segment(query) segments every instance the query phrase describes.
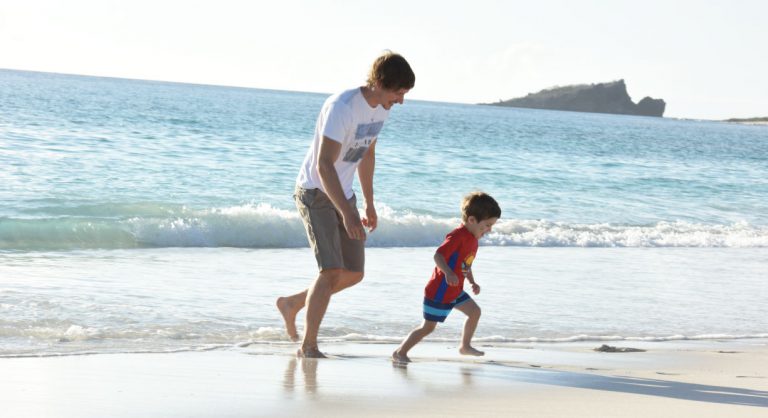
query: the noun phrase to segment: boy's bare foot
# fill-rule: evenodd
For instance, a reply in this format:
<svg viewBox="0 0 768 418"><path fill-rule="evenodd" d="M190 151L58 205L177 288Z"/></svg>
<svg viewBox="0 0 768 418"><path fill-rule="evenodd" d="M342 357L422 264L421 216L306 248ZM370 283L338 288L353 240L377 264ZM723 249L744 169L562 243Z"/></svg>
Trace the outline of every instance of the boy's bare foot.
<svg viewBox="0 0 768 418"><path fill-rule="evenodd" d="M304 358L328 358L316 347L311 348L299 348L296 353L297 357Z"/></svg>
<svg viewBox="0 0 768 418"><path fill-rule="evenodd" d="M291 341L295 342L299 341L299 339L295 323L296 316L297 312L292 305L289 298L283 297L279 297L276 302L276 305L284 320L287 334Z"/></svg>
<svg viewBox="0 0 768 418"><path fill-rule="evenodd" d="M407 363L411 362L410 358L406 355L400 354L398 350L397 350L392 353L392 358L394 362L403 363Z"/></svg>
<svg viewBox="0 0 768 418"><path fill-rule="evenodd" d="M473 347L469 346L467 347L461 347L459 350L460 353L464 355L479 356L483 356L484 352L478 350Z"/></svg>

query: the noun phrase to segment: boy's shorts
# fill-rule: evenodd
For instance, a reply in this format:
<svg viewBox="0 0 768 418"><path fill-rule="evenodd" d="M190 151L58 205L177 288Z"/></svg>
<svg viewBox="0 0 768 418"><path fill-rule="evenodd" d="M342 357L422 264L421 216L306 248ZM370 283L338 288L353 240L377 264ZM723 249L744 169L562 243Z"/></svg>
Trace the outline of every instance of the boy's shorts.
<svg viewBox="0 0 768 418"><path fill-rule="evenodd" d="M448 315L454 307L459 306L472 299L466 292L462 291L462 293L453 301L449 303L442 303L436 302L427 298L424 298L423 311L423 315L425 320L437 322L444 322Z"/></svg>
<svg viewBox="0 0 768 418"><path fill-rule="evenodd" d="M331 200L325 193L318 189L305 189L297 186L294 196L294 200L305 227L310 246L313 250L320 271L339 268L355 272L364 272L364 240L356 240L349 238L343 223L343 219ZM356 207L356 197L347 200L352 207Z"/></svg>

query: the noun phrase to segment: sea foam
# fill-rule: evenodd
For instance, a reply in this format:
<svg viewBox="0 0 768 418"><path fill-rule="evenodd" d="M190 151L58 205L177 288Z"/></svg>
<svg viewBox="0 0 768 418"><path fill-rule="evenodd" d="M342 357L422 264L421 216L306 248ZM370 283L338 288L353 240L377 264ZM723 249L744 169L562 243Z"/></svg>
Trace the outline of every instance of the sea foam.
<svg viewBox="0 0 768 418"><path fill-rule="evenodd" d="M145 209L141 215L114 219L89 216L70 216L34 219L0 218L0 250L40 251L53 250L182 247L294 248L307 246L304 228L296 210L278 208L265 203L198 210L184 208L164 212ZM481 240L482 245L501 246L546 247L768 247L768 228L741 222L725 225L713 225L676 221L666 221L645 225L589 224L502 218L490 233ZM460 224L460 219L398 211L381 204L379 212L378 228L368 236L367 247L417 247L439 245L446 233Z"/></svg>

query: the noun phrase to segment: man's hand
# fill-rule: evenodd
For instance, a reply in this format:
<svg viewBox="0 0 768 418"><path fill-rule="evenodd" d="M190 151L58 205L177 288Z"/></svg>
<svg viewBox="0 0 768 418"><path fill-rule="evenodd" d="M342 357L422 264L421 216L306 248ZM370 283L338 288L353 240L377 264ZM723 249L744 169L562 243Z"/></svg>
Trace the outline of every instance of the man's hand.
<svg viewBox="0 0 768 418"><path fill-rule="evenodd" d="M369 233L374 231L377 227L377 214L374 206L372 205L367 206L365 210L366 214L362 221L362 225L368 228Z"/></svg>
<svg viewBox="0 0 768 418"><path fill-rule="evenodd" d="M349 237L349 238L357 240L366 240L366 233L356 208L354 208L347 213L343 215L343 223Z"/></svg>

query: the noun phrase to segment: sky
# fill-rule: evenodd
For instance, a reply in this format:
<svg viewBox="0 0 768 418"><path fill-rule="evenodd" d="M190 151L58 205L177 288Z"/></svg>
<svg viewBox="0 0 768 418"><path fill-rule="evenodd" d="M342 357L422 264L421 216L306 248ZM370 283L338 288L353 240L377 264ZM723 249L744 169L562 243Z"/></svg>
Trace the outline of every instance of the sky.
<svg viewBox="0 0 768 418"><path fill-rule="evenodd" d="M761 0L650 0L640 1L526 0L419 1L313 0L3 0L0 4L0 68L301 91L331 93L363 84L371 61L386 48L403 54L416 72L416 86L405 98L475 104L510 99L555 86L596 83L624 79L635 103L647 95L667 101L666 117L705 119L768 116L768 19L768 2Z"/></svg>

